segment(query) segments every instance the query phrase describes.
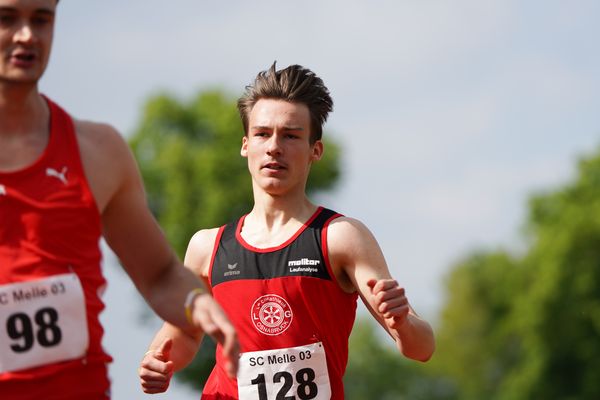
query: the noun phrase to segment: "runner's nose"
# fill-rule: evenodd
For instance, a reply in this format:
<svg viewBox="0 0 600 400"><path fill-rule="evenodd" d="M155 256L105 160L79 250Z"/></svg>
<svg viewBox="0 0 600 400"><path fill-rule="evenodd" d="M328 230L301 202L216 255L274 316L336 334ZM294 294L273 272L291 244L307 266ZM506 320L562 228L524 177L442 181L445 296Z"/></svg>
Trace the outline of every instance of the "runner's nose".
<svg viewBox="0 0 600 400"><path fill-rule="evenodd" d="M35 36L33 31L30 25L26 23L22 23L18 30L16 31L14 36L15 42L22 43L31 43L34 39Z"/></svg>
<svg viewBox="0 0 600 400"><path fill-rule="evenodd" d="M281 154L282 150L282 146L281 139L278 134L273 134L269 139L268 145L267 148L267 153L270 155L277 154Z"/></svg>

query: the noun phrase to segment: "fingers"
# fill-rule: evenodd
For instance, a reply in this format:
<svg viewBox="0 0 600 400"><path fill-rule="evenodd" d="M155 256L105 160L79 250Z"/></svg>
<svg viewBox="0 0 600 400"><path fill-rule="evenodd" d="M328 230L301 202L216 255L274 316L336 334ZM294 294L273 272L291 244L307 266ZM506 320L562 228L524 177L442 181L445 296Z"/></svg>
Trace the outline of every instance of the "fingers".
<svg viewBox="0 0 600 400"><path fill-rule="evenodd" d="M152 354L148 354L144 356L144 357L140 365L139 373L141 376L142 372L147 373L147 372L154 376L154 373L166 376L172 375L173 371L173 361L163 361L159 359Z"/></svg>
<svg viewBox="0 0 600 400"><path fill-rule="evenodd" d="M143 392L151 394L164 392L168 389L171 378L173 374L173 362L171 361L164 362L160 360L153 354L149 353L144 358L141 363L140 367L138 371Z"/></svg>
<svg viewBox="0 0 600 400"><path fill-rule="evenodd" d="M168 389L173 372L165 374L142 367L139 372L141 386L144 393L152 394L165 392ZM171 365L168 367L172 372L172 362L166 363Z"/></svg>
<svg viewBox="0 0 600 400"><path fill-rule="evenodd" d="M382 291L387 291L394 288L399 288L399 285L397 281L393 279L379 279L381 280L370 279L367 283L371 291L375 295Z"/></svg>
<svg viewBox="0 0 600 400"><path fill-rule="evenodd" d="M399 286L397 281L390 279L386 279L378 280L372 279L367 282L367 284L374 298L374 305L377 311L385 318L390 318L401 319L405 318L409 311L409 305L405 293L405 289Z"/></svg>
<svg viewBox="0 0 600 400"><path fill-rule="evenodd" d="M223 355L226 360L225 368L227 373L231 378L235 378L237 373L240 348L236 332L234 328L220 307L211 296L199 296L197 307L194 308L194 320L203 331L217 341L223 347Z"/></svg>
<svg viewBox="0 0 600 400"><path fill-rule="evenodd" d="M405 296L404 289L398 285L398 282L392 279L384 279L378 280L372 279L367 282L367 284L371 291L371 293L376 299L380 301L384 301L390 298L400 296Z"/></svg>
<svg viewBox="0 0 600 400"><path fill-rule="evenodd" d="M403 313L408 310L408 301L405 296L401 295L396 297L391 297L388 299L384 299L378 306L378 310L383 316L387 318L392 316L398 313Z"/></svg>

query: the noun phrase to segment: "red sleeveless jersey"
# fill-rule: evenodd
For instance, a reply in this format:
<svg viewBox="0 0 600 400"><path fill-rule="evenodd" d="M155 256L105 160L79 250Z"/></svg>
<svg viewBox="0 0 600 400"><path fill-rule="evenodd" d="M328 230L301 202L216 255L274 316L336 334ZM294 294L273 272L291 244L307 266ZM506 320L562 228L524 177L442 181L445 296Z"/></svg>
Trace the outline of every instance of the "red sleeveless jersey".
<svg viewBox="0 0 600 400"><path fill-rule="evenodd" d="M212 258L209 280L214 297L224 310L237 330L242 352L237 380L228 378L223 368L222 349L218 345L216 356L217 362L203 390L202 399L222 399L267 400L273 398L322 399L344 399L342 379L348 359L348 339L355 319L357 295L344 292L336 282L327 254L327 228L330 222L341 215L320 207L315 213L293 237L279 247L262 249L255 248L245 242L240 233L244 218L220 228Z"/></svg>
<svg viewBox="0 0 600 400"><path fill-rule="evenodd" d="M6 336L0 343L0 389L1 396L11 398L34 398L31 393L39 393L39 398L51 398L74 391L74 386L96 388L99 393L108 389L108 381L105 364L112 360L100 346L103 333L98 314L105 308L100 296L106 284L100 268L101 256L99 245L101 234L101 220L96 204L85 177L73 122L69 115L53 102L46 98L50 111L50 136L45 152L31 165L18 171L0 172L0 292L0 329ZM82 354L50 356L56 349L64 346L67 352L73 343L84 349ZM81 313L73 313L68 303L81 303ZM75 315L69 325L62 327L68 313ZM58 359L48 364L43 363L44 357ZM87 331L87 341L81 332Z"/></svg>

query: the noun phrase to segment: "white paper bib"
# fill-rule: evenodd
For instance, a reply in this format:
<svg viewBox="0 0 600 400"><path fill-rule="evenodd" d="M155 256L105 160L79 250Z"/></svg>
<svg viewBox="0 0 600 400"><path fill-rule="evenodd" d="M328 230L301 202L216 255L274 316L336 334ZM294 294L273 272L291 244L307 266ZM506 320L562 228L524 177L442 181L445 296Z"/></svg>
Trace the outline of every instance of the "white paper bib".
<svg viewBox="0 0 600 400"><path fill-rule="evenodd" d="M308 345L289 348L242 353L240 357L237 379L238 385L238 398L246 400L271 400L292 398L300 400L328 400L331 396L331 391L324 347L320 342Z"/></svg>
<svg viewBox="0 0 600 400"><path fill-rule="evenodd" d="M36 280L2 285L0 287L0 373L19 370L56 362L79 358L85 355L89 342L84 295L79 279L73 272Z"/></svg>

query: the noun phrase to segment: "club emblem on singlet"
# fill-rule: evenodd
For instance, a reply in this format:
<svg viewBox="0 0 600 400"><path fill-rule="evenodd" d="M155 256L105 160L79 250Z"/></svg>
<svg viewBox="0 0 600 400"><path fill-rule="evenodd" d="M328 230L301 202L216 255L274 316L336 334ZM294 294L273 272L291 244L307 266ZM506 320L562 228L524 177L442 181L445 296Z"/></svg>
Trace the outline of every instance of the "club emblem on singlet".
<svg viewBox="0 0 600 400"><path fill-rule="evenodd" d="M274 294L269 294L260 297L253 303L251 313L251 319L256 329L263 334L272 336L279 335L290 327L293 317L293 313L289 304L284 298Z"/></svg>

